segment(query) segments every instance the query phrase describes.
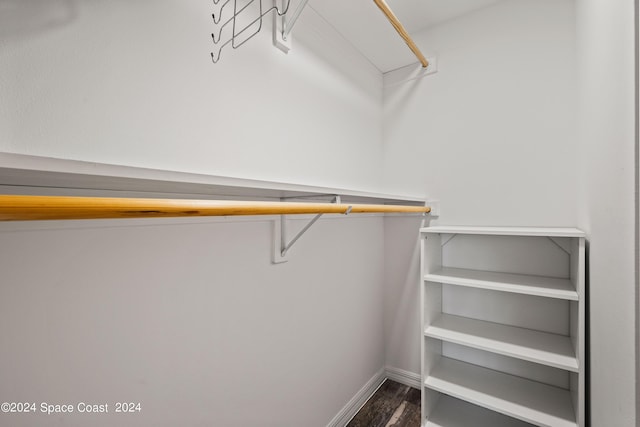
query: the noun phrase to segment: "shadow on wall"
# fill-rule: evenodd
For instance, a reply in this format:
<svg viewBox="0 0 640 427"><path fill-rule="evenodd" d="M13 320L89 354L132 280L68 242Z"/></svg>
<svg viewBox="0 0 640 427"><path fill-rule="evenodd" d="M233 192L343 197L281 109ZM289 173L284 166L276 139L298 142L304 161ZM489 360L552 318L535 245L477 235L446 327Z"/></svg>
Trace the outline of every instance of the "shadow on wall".
<svg viewBox="0 0 640 427"><path fill-rule="evenodd" d="M4 40L19 39L34 35L46 33L57 27L64 26L74 21L77 15L77 11L76 0L0 0L0 40Z"/></svg>

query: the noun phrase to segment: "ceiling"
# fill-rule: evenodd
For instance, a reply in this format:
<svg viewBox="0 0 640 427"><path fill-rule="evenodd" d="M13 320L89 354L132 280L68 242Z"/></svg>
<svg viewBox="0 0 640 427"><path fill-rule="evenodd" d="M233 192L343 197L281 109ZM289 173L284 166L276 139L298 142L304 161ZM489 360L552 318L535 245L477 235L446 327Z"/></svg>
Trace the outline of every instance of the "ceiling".
<svg viewBox="0 0 640 427"><path fill-rule="evenodd" d="M310 0L308 6L316 11L378 68L383 73L408 65L417 61L398 34L372 0ZM389 6L411 35L446 21L505 0L386 0ZM427 50L423 48L424 53L428 54Z"/></svg>

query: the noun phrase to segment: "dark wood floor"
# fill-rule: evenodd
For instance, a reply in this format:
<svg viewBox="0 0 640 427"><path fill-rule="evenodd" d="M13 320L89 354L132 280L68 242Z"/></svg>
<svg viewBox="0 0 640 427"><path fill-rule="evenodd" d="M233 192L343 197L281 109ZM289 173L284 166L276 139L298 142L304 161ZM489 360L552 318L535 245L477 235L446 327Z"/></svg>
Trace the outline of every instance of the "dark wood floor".
<svg viewBox="0 0 640 427"><path fill-rule="evenodd" d="M386 380L349 423L346 427L420 427L420 390L390 380Z"/></svg>

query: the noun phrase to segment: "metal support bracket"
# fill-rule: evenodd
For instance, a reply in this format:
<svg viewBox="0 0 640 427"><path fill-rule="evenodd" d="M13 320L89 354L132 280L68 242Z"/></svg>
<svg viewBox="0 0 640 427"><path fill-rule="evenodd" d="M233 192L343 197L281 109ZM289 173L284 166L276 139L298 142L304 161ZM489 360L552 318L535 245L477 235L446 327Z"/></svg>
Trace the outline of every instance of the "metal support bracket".
<svg viewBox="0 0 640 427"><path fill-rule="evenodd" d="M459 235L457 234L442 234L441 237L442 235L441 247L443 247L447 245L448 243L456 237Z"/></svg>
<svg viewBox="0 0 640 427"><path fill-rule="evenodd" d="M287 244L286 236L287 232L287 224L285 215L281 215L279 220L274 220L273 234L274 232L273 239L274 244L273 249L273 257L272 261L274 264L288 262L287 254L289 250L298 240L323 214L316 214ZM339 195L335 195L331 203L341 204L341 200ZM346 215L350 213L351 209L350 207L345 214Z"/></svg>
<svg viewBox="0 0 640 427"><path fill-rule="evenodd" d="M562 250L569 255L571 255L571 246L570 242L566 239L552 237L548 237L549 240Z"/></svg>
<svg viewBox="0 0 640 427"><path fill-rule="evenodd" d="M299 17L309 0L301 0L297 7L293 12L284 14L283 16L278 16L274 13L273 38L273 42L276 47L285 53L287 53L291 48L291 39L292 37L291 32ZM276 7L283 0L274 0Z"/></svg>

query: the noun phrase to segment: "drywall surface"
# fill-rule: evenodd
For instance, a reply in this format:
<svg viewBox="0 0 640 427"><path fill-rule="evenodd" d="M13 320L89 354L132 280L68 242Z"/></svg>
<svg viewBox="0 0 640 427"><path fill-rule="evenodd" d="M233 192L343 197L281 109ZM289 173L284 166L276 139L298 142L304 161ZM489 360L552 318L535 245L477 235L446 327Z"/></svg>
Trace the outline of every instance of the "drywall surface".
<svg viewBox="0 0 640 427"><path fill-rule="evenodd" d="M440 220L444 224L494 225L575 225L577 199L575 33L573 0L515 0L500 3L435 27L431 30L415 34L416 41L428 55L437 56L439 72L400 84L393 84L401 71L385 73L384 118L384 177L389 190L407 189L440 200L443 207Z"/></svg>
<svg viewBox="0 0 640 427"><path fill-rule="evenodd" d="M390 216L384 218L384 241L385 261L384 280L385 286L384 311L385 360L388 367L420 375L420 350L422 331L420 324L420 268L419 259L420 249L418 231L424 221L419 217L408 217Z"/></svg>
<svg viewBox="0 0 640 427"><path fill-rule="evenodd" d="M78 222L0 226L0 323L3 333L0 374L0 401L76 405L80 402L111 405L109 414L53 414L0 414L0 425L139 426L325 426L384 365L382 305L383 219L379 217L343 218L319 221L295 244L287 264L271 265L271 223L265 220ZM266 17L261 33L236 50L227 45L218 64L212 64L213 2L156 0L135 1L17 0L0 3L0 152L330 187L380 191L382 75L310 9L305 10L294 30L293 49L286 55L271 45L271 15ZM116 402L140 402L142 412L124 415L114 413Z"/></svg>
<svg viewBox="0 0 640 427"><path fill-rule="evenodd" d="M381 161L381 74L310 9L304 11L294 31L293 49L287 56L272 45L271 14L264 18L262 32L235 50L229 45L223 49L219 63L213 64L210 54L214 49L211 34L215 29L211 14L217 9L212 2L159 0L121 1L36 0L27 2L12 0L0 5L0 151L86 161L325 186L378 190ZM252 5L242 16L252 17L258 13ZM222 39L230 38L228 25Z"/></svg>
<svg viewBox="0 0 640 427"><path fill-rule="evenodd" d="M325 426L383 365L382 309L383 218L378 216L321 219L292 247L288 264L270 264L271 222L264 220L136 220L0 224L0 329L3 335L0 350L0 402L37 402L36 414L0 414L0 425L23 426L178 426L271 426L276 427ZM74 414L40 414L40 404L75 404ZM109 413L79 414L78 403L109 404ZM141 411L128 414L115 413L117 402L140 402ZM300 228L306 222L294 219L292 227Z"/></svg>
<svg viewBox="0 0 640 427"><path fill-rule="evenodd" d="M441 217L430 224L472 225L577 226L578 170L576 131L576 67L574 2L566 0L515 0L496 4L414 35L417 43L429 55L438 56L438 73L397 84L405 69L385 74L384 115L384 176L388 191L403 190L441 200ZM410 277L416 278L410 310L393 300L386 300L387 365L416 373L420 373L417 315L412 311L417 308L419 266L417 261L409 263L403 257L415 252L418 230L399 218L391 229L399 232L385 234L385 246L405 248L387 253L388 272L386 279L387 293L392 293ZM411 333L396 326L406 324Z"/></svg>
<svg viewBox="0 0 640 427"><path fill-rule="evenodd" d="M634 1L580 0L577 4L581 107L580 111L581 175L584 190L581 196L581 225L589 234L589 270L591 419L591 426L636 426L636 342L638 338L635 323L636 298L635 265L637 261L635 250L635 168L636 149L635 144L635 60Z"/></svg>

